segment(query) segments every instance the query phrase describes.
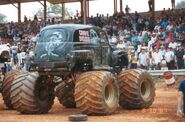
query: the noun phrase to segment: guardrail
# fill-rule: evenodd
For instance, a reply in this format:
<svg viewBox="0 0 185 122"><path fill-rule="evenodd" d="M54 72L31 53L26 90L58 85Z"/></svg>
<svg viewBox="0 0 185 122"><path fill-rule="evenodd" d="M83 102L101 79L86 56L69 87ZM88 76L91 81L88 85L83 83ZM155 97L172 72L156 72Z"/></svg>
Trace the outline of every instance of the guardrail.
<svg viewBox="0 0 185 122"><path fill-rule="evenodd" d="M182 70L150 70L146 71L148 72L153 76L162 76L165 71L169 71L173 72L173 75L176 76L185 76L185 69L180 69Z"/></svg>

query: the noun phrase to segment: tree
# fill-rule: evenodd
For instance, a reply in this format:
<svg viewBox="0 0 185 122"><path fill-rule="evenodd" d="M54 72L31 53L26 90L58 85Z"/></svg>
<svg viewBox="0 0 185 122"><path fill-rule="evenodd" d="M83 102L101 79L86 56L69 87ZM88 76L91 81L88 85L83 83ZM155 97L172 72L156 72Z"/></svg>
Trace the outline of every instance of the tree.
<svg viewBox="0 0 185 122"><path fill-rule="evenodd" d="M185 8L185 0L178 2L176 6L176 10L177 9Z"/></svg>
<svg viewBox="0 0 185 122"><path fill-rule="evenodd" d="M43 15L43 11L40 7L35 13L34 11L34 15L41 16Z"/></svg>
<svg viewBox="0 0 185 122"><path fill-rule="evenodd" d="M51 13L49 12L57 14L61 14L62 10L62 6L59 4L50 4L48 8L47 9L48 13Z"/></svg>
<svg viewBox="0 0 185 122"><path fill-rule="evenodd" d="M62 11L62 5L60 4L49 4L47 7L47 13L53 13L57 15L61 15ZM68 18L72 17L74 14L70 9L66 8L65 9L65 16ZM38 9L35 13L35 15L39 16L43 16L43 9L39 8L41 9Z"/></svg>
<svg viewBox="0 0 185 122"><path fill-rule="evenodd" d="M7 17L5 15L0 13L0 23L4 23L8 21L6 19Z"/></svg>

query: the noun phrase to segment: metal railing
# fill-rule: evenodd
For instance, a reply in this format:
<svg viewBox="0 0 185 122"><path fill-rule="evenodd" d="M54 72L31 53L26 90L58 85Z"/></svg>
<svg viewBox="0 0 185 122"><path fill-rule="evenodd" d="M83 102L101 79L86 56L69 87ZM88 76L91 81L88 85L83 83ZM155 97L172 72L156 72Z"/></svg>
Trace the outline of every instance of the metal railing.
<svg viewBox="0 0 185 122"><path fill-rule="evenodd" d="M147 72L151 74L153 76L162 76L165 71L171 71L172 72L174 76L185 76L185 69L182 69L178 70L148 70Z"/></svg>

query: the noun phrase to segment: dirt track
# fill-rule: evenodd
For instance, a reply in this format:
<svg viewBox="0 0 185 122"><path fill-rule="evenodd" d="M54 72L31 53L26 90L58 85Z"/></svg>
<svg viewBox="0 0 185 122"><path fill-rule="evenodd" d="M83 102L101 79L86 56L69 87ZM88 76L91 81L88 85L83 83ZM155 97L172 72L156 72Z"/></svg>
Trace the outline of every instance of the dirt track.
<svg viewBox="0 0 185 122"><path fill-rule="evenodd" d="M154 104L149 109L137 110L124 110L120 108L112 115L106 116L89 116L88 118L88 122L185 122L185 118L183 119L176 116L177 93L177 92L175 88L171 88L165 91L164 84L156 85L156 96ZM81 112L77 109L66 109L62 107L56 99L54 105L48 114L42 115L22 115L15 111L11 110L7 110L4 104L3 103L1 95L0 97L0 122L67 122L68 120L68 116L72 114L77 114Z"/></svg>

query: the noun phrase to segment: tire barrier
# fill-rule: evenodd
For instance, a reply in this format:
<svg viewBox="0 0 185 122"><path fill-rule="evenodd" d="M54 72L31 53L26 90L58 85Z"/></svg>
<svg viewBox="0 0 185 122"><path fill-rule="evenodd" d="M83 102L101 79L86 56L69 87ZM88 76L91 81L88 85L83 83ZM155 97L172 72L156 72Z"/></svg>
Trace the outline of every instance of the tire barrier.
<svg viewBox="0 0 185 122"><path fill-rule="evenodd" d="M171 71L167 71L163 73L163 76L165 80L167 86L170 86L175 84L175 79L173 73Z"/></svg>

